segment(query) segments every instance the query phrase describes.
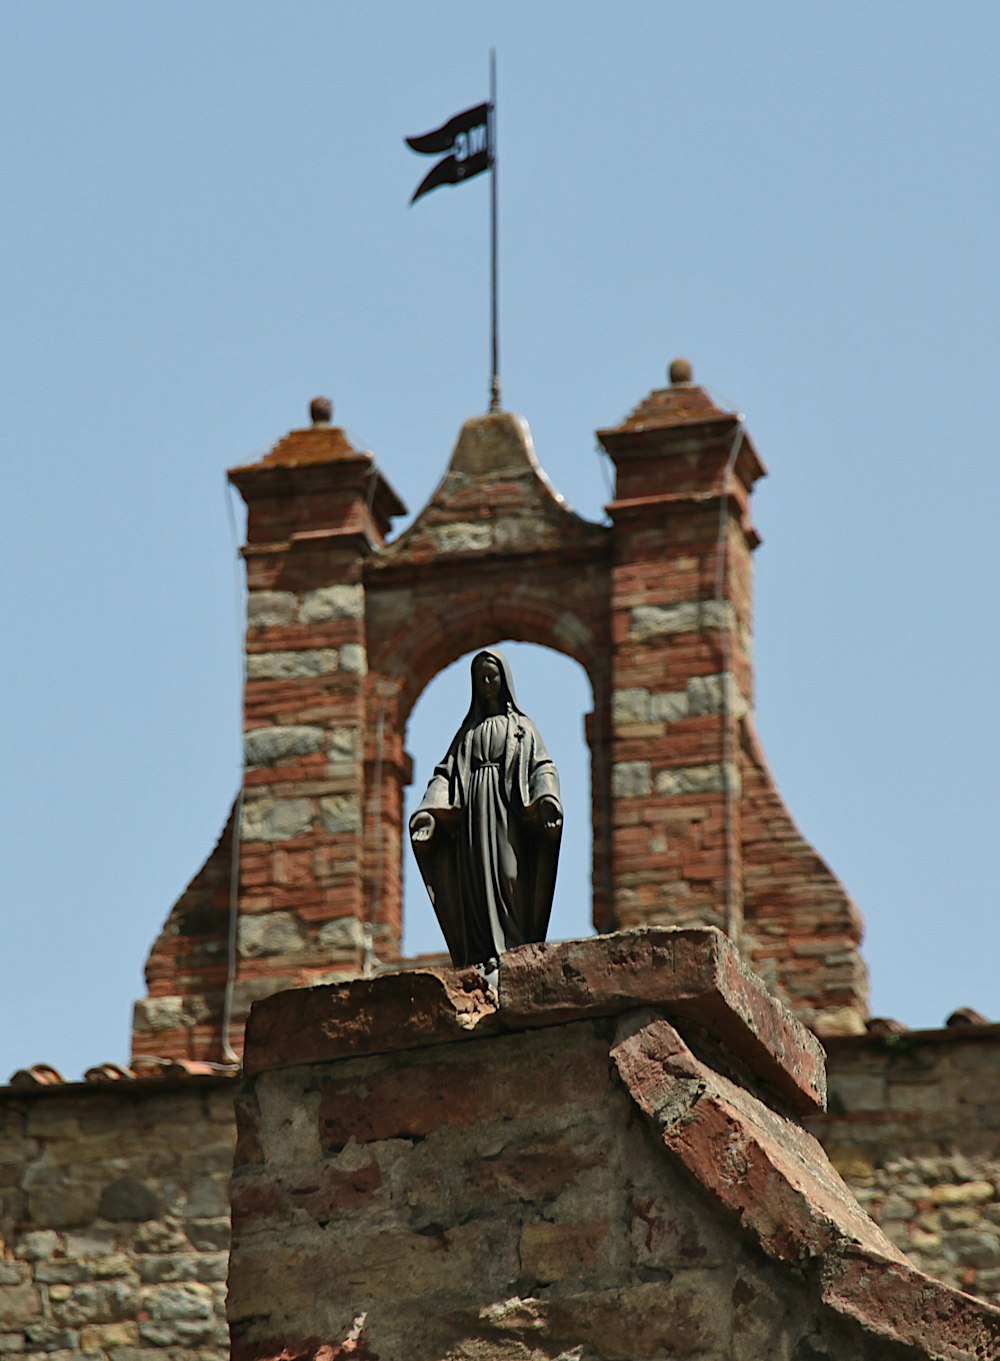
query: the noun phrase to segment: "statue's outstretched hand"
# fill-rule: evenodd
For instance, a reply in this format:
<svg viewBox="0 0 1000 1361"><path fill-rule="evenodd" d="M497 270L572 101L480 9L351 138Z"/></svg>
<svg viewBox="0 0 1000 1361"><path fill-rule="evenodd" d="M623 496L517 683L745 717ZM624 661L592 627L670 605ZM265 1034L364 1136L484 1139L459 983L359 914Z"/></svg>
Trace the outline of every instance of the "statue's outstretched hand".
<svg viewBox="0 0 1000 1361"><path fill-rule="evenodd" d="M563 820L562 813L558 803L554 799L547 797L542 800L540 809L542 828L547 835L554 837L561 831Z"/></svg>
<svg viewBox="0 0 1000 1361"><path fill-rule="evenodd" d="M410 832L411 840L415 843L421 843L429 841L435 832L435 819L430 812L424 811L416 813L410 822Z"/></svg>

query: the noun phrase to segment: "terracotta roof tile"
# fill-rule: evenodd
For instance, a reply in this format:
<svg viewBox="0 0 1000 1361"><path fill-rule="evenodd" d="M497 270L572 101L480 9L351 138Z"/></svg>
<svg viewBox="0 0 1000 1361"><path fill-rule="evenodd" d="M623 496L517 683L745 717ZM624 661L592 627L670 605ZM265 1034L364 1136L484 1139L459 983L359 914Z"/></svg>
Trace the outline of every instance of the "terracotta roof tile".
<svg viewBox="0 0 1000 1361"><path fill-rule="evenodd" d="M300 466L310 464L322 464L346 459L371 456L355 448L342 428L331 426L320 426L290 431L258 463L239 465L229 471L233 473L256 469Z"/></svg>
<svg viewBox="0 0 1000 1361"><path fill-rule="evenodd" d="M870 1035L888 1035L905 1033L910 1029L906 1024L892 1018L880 1017L872 1017L865 1022L865 1030Z"/></svg>
<svg viewBox="0 0 1000 1361"><path fill-rule="evenodd" d="M635 432L651 429L719 422L739 422L739 414L726 411L716 405L704 388L691 384L679 384L653 391L637 405L619 426L613 428L616 433Z"/></svg>
<svg viewBox="0 0 1000 1361"><path fill-rule="evenodd" d="M108 1082L126 1080L134 1078L135 1074L129 1069L113 1063L103 1063L87 1069L84 1073L84 1082Z"/></svg>
<svg viewBox="0 0 1000 1361"><path fill-rule="evenodd" d="M17 1089L70 1087L85 1084L92 1086L153 1080L172 1081L189 1077L220 1076L234 1076L240 1073L239 1065L190 1060L169 1059L150 1056L137 1056L130 1067L108 1062L95 1065L86 1070L82 1079L67 1079L51 1065L37 1064L18 1070L12 1074L7 1085Z"/></svg>
<svg viewBox="0 0 1000 1361"><path fill-rule="evenodd" d="M42 1064L36 1064L28 1068L18 1070L11 1076L9 1085L16 1087L50 1086L63 1084L65 1080L59 1072L50 1065Z"/></svg>

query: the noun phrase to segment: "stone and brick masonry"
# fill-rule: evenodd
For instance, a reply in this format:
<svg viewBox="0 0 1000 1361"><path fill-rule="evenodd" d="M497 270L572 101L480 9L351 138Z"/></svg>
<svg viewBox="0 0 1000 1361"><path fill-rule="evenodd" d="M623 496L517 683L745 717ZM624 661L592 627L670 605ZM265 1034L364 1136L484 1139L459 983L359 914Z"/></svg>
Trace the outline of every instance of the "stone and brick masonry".
<svg viewBox="0 0 1000 1361"><path fill-rule="evenodd" d="M891 1361L1000 1355L1000 1312L923 1275L880 1233L795 1116L823 1101L823 1060L819 1045L743 966L717 930L654 929L550 946L526 946L501 957L498 999L473 971L408 972L273 997L255 1007L249 1025L232 1198L234 1229L229 1301L234 1361L348 1357L385 1361L634 1361L671 1356L724 1361Z"/></svg>
<svg viewBox="0 0 1000 1361"><path fill-rule="evenodd" d="M547 483L520 418L504 413L466 422L442 484L408 531L390 543L389 524L404 509L374 461L321 414L312 429L293 431L259 463L230 473L249 506L245 788L211 855L170 914L147 962L148 995L135 1006L134 1073L157 1068L174 1077L0 1089L0 1350L24 1357L220 1361L227 1348L221 1316L233 1078L175 1075L239 1051L250 1004L290 987L358 981L266 1004L254 1015L261 1055L279 1053L263 1031L277 1015L297 1050L253 1078L250 1103L283 1089L301 1105L261 1125L261 1150L273 1172L284 1136L319 1162L254 1201L256 1147L246 1130L240 1160L246 1250L266 1218L324 1248L326 1203L356 1228L398 1186L411 1198L389 1241L433 1283L442 1264L476 1260L478 1202L522 1217L499 1248L493 1286L516 1257L518 1288L540 1288L547 1303L488 1314L497 1355L529 1356L539 1336L569 1339L572 1319L590 1318L575 1356L650 1355L668 1319L690 1352L730 1336L745 1355L808 1356L922 1356L913 1290L920 1290L944 1357L999 1354L958 1326L987 1327L973 1302L917 1280L889 1242L948 1283L1000 1300L1000 1119L993 1099L1000 1029L868 1038L860 917L841 885L794 825L772 781L753 723L751 491L763 468L741 423L681 374L600 436L617 474L607 526L582 521ZM586 726L592 761L594 924L598 928L725 925L768 989L825 1038L831 1053L831 1113L808 1119L889 1241L876 1237L824 1171L804 1219L793 1215L794 1269L781 1241L696 1150L735 1138L742 1149L782 1146L795 1164L822 1165L783 1111L820 1092L821 1066L789 1080L789 1062L814 1050L764 1039L773 1007L758 985L734 985L751 1013L730 1025L724 976L740 973L729 949L687 996L662 996L633 957L628 989L590 982L573 945L549 955L551 977L530 952L504 966L504 1022L475 986L423 973L369 982L357 975L400 964L402 795L411 773L404 738L410 708L428 680L455 657L505 636L553 646L585 667L595 698ZM342 1102L316 1107L331 1081L367 1092L368 1077L388 1100L409 1083L430 1124L408 1149L360 1129L335 1146ZM431 1069L452 1088L469 1157L438 1213L414 1227L432 1187L425 1145L448 1140L428 1114L420 1076ZM541 1091L495 1119L481 1106L484 1089L503 1107L535 1067L566 1100L558 1118ZM575 1259L616 1279L588 1313L565 1281ZM363 1356L375 1326L336 1316L323 1321L331 1348ZM511 1121L520 1132L513 1153L522 1195L497 1160ZM871 1275L842 1234L894 1264ZM648 1095L649 1062L672 1083L670 1100ZM334 1032L368 1054L352 1061L330 1049ZM641 1000L662 1017L618 1029ZM257 1327L240 1303L235 1314L243 1346ZM906 1341L902 1352L879 1331L888 1317ZM613 1350L623 1300L636 1315ZM443 986L454 1014L441 1035ZM673 1272L679 1313L662 1295ZM465 1195L468 1222L446 1219ZM235 903L235 956L227 951ZM579 1167L564 1166L579 1139Z"/></svg>
<svg viewBox="0 0 1000 1361"><path fill-rule="evenodd" d="M239 1051L248 1006L272 991L336 980L373 965L401 963L403 792L412 772L404 737L411 708L431 678L458 656L506 637L535 642L569 655L587 671L595 703L585 722L592 762L593 922L599 931L646 925L717 925L727 930L776 994L825 1033L862 1031L866 1010L866 977L859 951L861 919L841 885L796 829L775 788L752 724L752 487L764 470L738 415L719 409L701 388L682 380L650 394L622 424L598 432L616 472L608 525L586 522L554 491L536 459L527 425L510 412L467 420L435 495L403 534L387 543L391 520L404 509L370 454L353 448L343 430L325 423L289 434L260 462L230 472L248 507L245 772L238 829L232 816L210 858L170 914L147 962L148 997L136 1004L133 1054L217 1061ZM232 902L238 915L235 955L228 956ZM228 986L230 1026L223 1035Z"/></svg>
<svg viewBox="0 0 1000 1361"><path fill-rule="evenodd" d="M219 1361L229 1351L224 1309L229 1243L229 1187L234 1139L232 1103L235 1077L188 1077L0 1089L0 1353L14 1361L72 1361L81 1356L129 1361Z"/></svg>
<svg viewBox="0 0 1000 1361"><path fill-rule="evenodd" d="M901 1250L925 1272L1000 1305L1000 1056L1000 1026L991 1025L829 1039L830 1113L810 1123L834 1163L867 1211Z"/></svg>
<svg viewBox="0 0 1000 1361"><path fill-rule="evenodd" d="M101 1361L220 1361L229 1354L222 1310L229 1237L229 1179L235 1135L232 1108L236 1077L181 1077L0 1088L0 1351L16 1361L74 1361L82 1352ZM798 1051L806 1063L783 1094L802 1114L864 1210L917 1267L953 1286L1000 1304L1000 1121L995 1078L1000 1058L1000 1026L896 1036L828 1039L830 1114L810 1114L822 1096L822 1071L810 1046ZM365 981L295 996L294 1018L284 997L254 1019L265 1052L281 1044L303 1067L326 1064L354 1050L430 1046L443 1002L438 975L425 971L382 981L375 995ZM729 1022L722 966L729 955L705 956L684 997L673 980L669 999L656 990L656 952L648 954L640 996L671 1011L673 1025L687 1035L701 1010L745 1070L768 1072L778 1088L796 1050L776 1036L761 1044L750 1027ZM558 988L549 988L528 950L518 977L506 972L505 1003L527 1030L532 1011L547 1008L560 1026L595 1021L594 988L576 956L587 942L557 947ZM506 1172L508 1186L525 1176L524 1198L540 1180L583 1176L583 1167L560 1174L552 1157L517 1160ZM454 1024L474 1032L489 1021L478 986L448 993ZM629 1005L606 968L601 984L606 1011ZM768 1010L758 989L749 990L754 1025L763 1029ZM556 1149L576 1135L550 1135ZM531 1233L559 1236L548 1226ZM334 1028L341 1050L332 1054Z"/></svg>

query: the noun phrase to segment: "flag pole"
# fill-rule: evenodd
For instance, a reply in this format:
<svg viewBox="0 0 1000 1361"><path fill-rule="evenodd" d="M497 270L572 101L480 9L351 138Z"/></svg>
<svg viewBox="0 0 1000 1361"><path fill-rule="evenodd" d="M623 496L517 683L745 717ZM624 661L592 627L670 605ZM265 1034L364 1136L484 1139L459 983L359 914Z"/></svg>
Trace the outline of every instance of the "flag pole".
<svg viewBox="0 0 1000 1361"><path fill-rule="evenodd" d="M490 413L499 411L501 407L500 393L498 321L497 209L496 62L495 47L490 49L490 82L489 145L491 168L491 339L492 343Z"/></svg>

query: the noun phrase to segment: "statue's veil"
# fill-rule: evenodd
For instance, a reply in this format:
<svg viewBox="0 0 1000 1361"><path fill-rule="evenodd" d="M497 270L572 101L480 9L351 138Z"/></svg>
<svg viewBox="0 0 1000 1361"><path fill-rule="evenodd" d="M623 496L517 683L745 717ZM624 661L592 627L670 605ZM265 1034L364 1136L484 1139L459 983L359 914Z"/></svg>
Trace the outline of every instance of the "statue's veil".
<svg viewBox="0 0 1000 1361"><path fill-rule="evenodd" d="M474 666L480 658L487 657L495 661L500 670L503 689L503 697L510 709L520 714L524 713L517 702L512 673L509 661L504 653L494 647L479 651L471 660L470 671L471 696L469 709L459 729L459 736L470 727L478 723L483 716L478 704L474 681Z"/></svg>

